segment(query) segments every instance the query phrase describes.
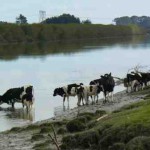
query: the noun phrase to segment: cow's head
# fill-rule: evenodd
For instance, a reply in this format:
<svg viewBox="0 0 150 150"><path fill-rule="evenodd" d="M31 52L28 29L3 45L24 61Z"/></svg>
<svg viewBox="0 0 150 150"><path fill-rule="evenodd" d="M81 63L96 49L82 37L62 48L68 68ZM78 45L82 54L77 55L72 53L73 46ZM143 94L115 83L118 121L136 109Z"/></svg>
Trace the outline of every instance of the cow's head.
<svg viewBox="0 0 150 150"><path fill-rule="evenodd" d="M83 86L83 83L80 83L80 86Z"/></svg>
<svg viewBox="0 0 150 150"><path fill-rule="evenodd" d="M24 88L26 94L27 93L32 93L33 91L33 86L29 85Z"/></svg>
<svg viewBox="0 0 150 150"><path fill-rule="evenodd" d="M20 94L21 92L20 96L21 100L24 96L24 95L29 94L33 96L31 97L35 97L32 95L34 95L33 90L33 86L31 85L27 85L20 88Z"/></svg>
<svg viewBox="0 0 150 150"><path fill-rule="evenodd" d="M53 96L58 96L56 95L64 96L65 92L64 92L63 88L56 88L54 91Z"/></svg>

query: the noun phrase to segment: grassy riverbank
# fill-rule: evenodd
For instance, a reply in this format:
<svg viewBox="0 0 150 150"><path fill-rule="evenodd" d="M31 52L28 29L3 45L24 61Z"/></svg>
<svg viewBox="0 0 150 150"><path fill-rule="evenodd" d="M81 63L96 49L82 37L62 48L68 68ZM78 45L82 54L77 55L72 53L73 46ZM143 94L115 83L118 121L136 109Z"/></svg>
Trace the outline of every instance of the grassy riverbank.
<svg viewBox="0 0 150 150"><path fill-rule="evenodd" d="M19 149L40 150L42 149L46 150L51 149L56 150L56 145L52 141L49 135L50 133L54 138L52 125L53 126L57 135L57 142L61 149L67 150L71 149L80 150L86 149L103 150L135 150L139 149L141 150L150 149L150 143L149 145L150 135L150 121L149 117L150 111L150 87L144 90L133 94L128 94L123 91L115 94L114 99L114 103L110 103L103 105L101 99L97 105L82 106L68 111L59 116L27 126L23 127L15 127L8 131L0 133L0 147L4 150Z"/></svg>
<svg viewBox="0 0 150 150"><path fill-rule="evenodd" d="M12 24L0 24L0 43L15 42L26 42L45 41L63 41L67 40L86 39L93 39L109 37L119 37L123 36L123 37L127 36L138 35L144 34L144 31L140 28L136 26L121 26L109 25L89 24L74 24L58 25L50 24L48 25L40 24L22 25Z"/></svg>

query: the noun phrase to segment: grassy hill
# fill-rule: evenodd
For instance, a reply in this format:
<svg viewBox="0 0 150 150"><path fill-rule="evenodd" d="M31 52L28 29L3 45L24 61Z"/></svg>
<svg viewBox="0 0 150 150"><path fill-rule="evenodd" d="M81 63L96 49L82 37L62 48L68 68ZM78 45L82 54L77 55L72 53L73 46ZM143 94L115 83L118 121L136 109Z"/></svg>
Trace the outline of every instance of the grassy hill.
<svg viewBox="0 0 150 150"><path fill-rule="evenodd" d="M93 119L89 120L89 118L85 125L82 121L82 123L86 126L83 131L76 133L72 133L69 135L64 137L62 141L63 141L62 149L74 149L72 148L83 149L114 150L149 150L150 148L150 99L150 95L148 95L140 102L125 106L119 110L116 111L104 118L98 121L97 122L95 118L99 117L95 115L94 115ZM147 95L150 91L150 88L146 91Z"/></svg>

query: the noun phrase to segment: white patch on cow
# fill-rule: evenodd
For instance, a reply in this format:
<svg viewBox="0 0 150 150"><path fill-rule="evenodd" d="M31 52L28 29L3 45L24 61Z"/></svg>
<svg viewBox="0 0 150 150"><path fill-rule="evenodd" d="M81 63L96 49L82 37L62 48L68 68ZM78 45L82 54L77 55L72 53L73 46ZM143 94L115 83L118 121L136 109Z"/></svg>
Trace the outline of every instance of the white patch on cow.
<svg viewBox="0 0 150 150"><path fill-rule="evenodd" d="M95 104L95 97L97 97L98 93L97 92L98 86L97 85L91 85L89 86L84 86L83 93L84 98L87 105L89 102L89 96L93 96L92 99L92 104L94 102ZM92 92L91 90L91 86L92 86Z"/></svg>
<svg viewBox="0 0 150 150"><path fill-rule="evenodd" d="M142 77L141 73L138 73L139 76Z"/></svg>
<svg viewBox="0 0 150 150"><path fill-rule="evenodd" d="M24 100L24 104L26 107L26 108L28 111L32 109L33 101L32 100L28 101Z"/></svg>
<svg viewBox="0 0 150 150"><path fill-rule="evenodd" d="M71 96L75 96L76 94L76 88L74 87L72 87L71 90L70 94L71 92Z"/></svg>
<svg viewBox="0 0 150 150"><path fill-rule="evenodd" d="M135 75L135 73L130 73L131 75Z"/></svg>

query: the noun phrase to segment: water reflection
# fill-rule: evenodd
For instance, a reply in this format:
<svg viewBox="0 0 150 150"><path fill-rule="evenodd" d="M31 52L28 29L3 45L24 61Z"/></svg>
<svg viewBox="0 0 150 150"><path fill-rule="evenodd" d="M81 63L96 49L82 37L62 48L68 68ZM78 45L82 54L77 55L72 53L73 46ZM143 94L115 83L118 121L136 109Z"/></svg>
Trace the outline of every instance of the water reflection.
<svg viewBox="0 0 150 150"><path fill-rule="evenodd" d="M35 112L34 107L31 111L27 111L27 109L19 108L11 108L13 107L4 108L0 107L0 111L2 111L6 113L7 120L8 119L13 119L11 120L16 119L20 119L27 120L33 122L35 119Z"/></svg>
<svg viewBox="0 0 150 150"><path fill-rule="evenodd" d="M65 105L61 106L58 106L54 108L54 116L59 116L63 114L65 112L69 110L70 110L70 105L68 103L67 108Z"/></svg>
<svg viewBox="0 0 150 150"><path fill-rule="evenodd" d="M45 42L39 43L32 43L18 44L0 45L0 59L7 61L16 59L22 56L26 57L27 56L38 57L42 57L51 54L56 54L60 53L67 54L73 53L75 52L88 51L95 48L98 49L96 48L104 49L106 45L107 46L116 46L122 44L123 47L125 48L131 46L135 47L138 45L136 44L144 43L146 47L146 43L149 44L149 40L146 39L150 39L144 36L140 36L136 37L130 37L116 38L112 38L98 39L74 41L62 42L51 42L43 43Z"/></svg>

